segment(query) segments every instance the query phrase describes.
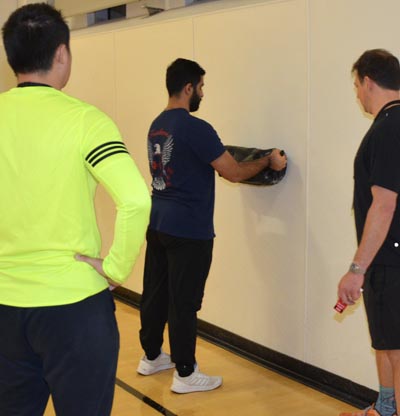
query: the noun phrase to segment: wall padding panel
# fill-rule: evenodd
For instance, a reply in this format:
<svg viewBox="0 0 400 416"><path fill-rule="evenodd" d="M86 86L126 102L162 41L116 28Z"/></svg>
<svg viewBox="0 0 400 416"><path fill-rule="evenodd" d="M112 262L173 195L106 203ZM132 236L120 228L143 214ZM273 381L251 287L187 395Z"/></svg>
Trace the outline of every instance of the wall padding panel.
<svg viewBox="0 0 400 416"><path fill-rule="evenodd" d="M1 40L0 53L0 92L8 90L16 85L16 78L13 72L10 68L8 64L5 52L2 41ZM0 3L0 28L5 23L9 16L17 7L17 0L2 0Z"/></svg>
<svg viewBox="0 0 400 416"><path fill-rule="evenodd" d="M165 74L167 66L178 57L193 59L193 35L191 18L184 20L153 25L116 32L115 36L117 109L117 122L129 149L149 185L150 179L147 155L147 133L152 121L166 106L168 97L165 85ZM141 293L144 249L142 255L136 265L133 273L134 277L125 286Z"/></svg>
<svg viewBox="0 0 400 416"><path fill-rule="evenodd" d="M232 184L217 177L216 224L216 240L213 264L207 287L201 318L249 339L296 358L303 358L304 293L305 253L307 110L307 37L305 1L290 1L257 6L195 18L195 57L207 70L204 89L205 95L199 115L212 123L224 143L263 148L280 147L286 150L290 159L289 171L283 182L271 188L255 187L239 184Z"/></svg>
<svg viewBox="0 0 400 416"><path fill-rule="evenodd" d="M71 75L70 80L65 89L65 92L96 106L108 115L115 120L116 116L115 69L114 33L104 33L102 34L79 36L72 36L71 42L72 64ZM103 254L107 253L108 249L112 242L114 227L115 213L115 205L110 197L102 187L98 187L96 198L96 209L100 231L103 239Z"/></svg>
<svg viewBox="0 0 400 416"><path fill-rule="evenodd" d="M399 0L299 0L261 1L256 5L240 1L222 2L235 8L212 11L209 2L204 13L151 23L147 20L130 28L89 35L80 33L73 38L73 74L68 91L100 107L115 119L134 159L150 184L147 162L146 137L150 122L166 106L165 71L168 64L179 56L197 60L206 70L204 98L198 115L213 124L225 144L261 147L283 147L289 155L289 170L283 182L271 188L257 188L228 182L218 177L215 219L217 237L215 242L214 259L200 317L206 321L270 348L372 388L378 387L364 311L361 303L338 318L333 311L338 281L346 270L356 248L352 211L352 165L355 151L371 120L363 115L356 101L350 71L352 64L364 50L381 46L399 55L400 28L397 21L400 11ZM112 234L113 218L112 203L100 194L99 218L107 249ZM126 287L141 293L143 255Z"/></svg>
<svg viewBox="0 0 400 416"><path fill-rule="evenodd" d="M362 301L339 318L331 309L336 300L337 282L346 271L353 257L356 247L354 220L352 213L353 160L360 141L371 123L371 119L363 114L357 102L351 74L351 66L366 49L385 48L398 56L400 51L398 17L400 13L400 3L395 0L385 0L378 2L371 0L310 0L310 7L311 86L310 95L310 116L311 126L309 168L309 269L305 337L308 362L374 389L378 388L374 355L369 347L370 341Z"/></svg>

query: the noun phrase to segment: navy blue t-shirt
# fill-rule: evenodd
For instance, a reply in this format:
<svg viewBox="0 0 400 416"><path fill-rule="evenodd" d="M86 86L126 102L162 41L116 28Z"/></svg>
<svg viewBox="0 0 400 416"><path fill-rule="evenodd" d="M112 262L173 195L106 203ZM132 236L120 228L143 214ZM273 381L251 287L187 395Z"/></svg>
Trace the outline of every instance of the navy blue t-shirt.
<svg viewBox="0 0 400 416"><path fill-rule="evenodd" d="M354 164L354 210L358 242L360 242L364 228L368 211L373 201L371 186L376 185L400 193L400 106L396 105L390 108L384 109L377 115L372 125L363 139L357 153ZM387 236L382 246L373 260L373 264L377 264L400 267L400 198L398 198L395 213Z"/></svg>
<svg viewBox="0 0 400 416"><path fill-rule="evenodd" d="M215 193L215 173L211 163L225 152L225 148L212 126L203 120L193 117L186 109L175 109L162 112L152 123L148 136L148 153L150 170L152 177L152 207L150 221L151 229L179 237L198 239L211 239L215 236L214 231L213 220Z"/></svg>

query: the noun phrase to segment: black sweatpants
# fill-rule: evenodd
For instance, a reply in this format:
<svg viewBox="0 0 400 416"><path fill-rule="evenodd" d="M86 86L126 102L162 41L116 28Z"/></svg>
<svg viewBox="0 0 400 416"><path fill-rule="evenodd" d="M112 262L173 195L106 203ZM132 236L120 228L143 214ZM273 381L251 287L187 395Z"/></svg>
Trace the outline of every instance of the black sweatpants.
<svg viewBox="0 0 400 416"><path fill-rule="evenodd" d="M0 416L42 416L51 393L57 416L110 416L114 392L119 343L119 335L114 313L115 305L110 291L106 290L77 303L67 305L46 307L24 308L0 305Z"/></svg>
<svg viewBox="0 0 400 416"><path fill-rule="evenodd" d="M175 362L178 373L182 376L191 375L196 361L195 356L197 325L197 313L201 308L205 285L212 259L213 240L200 240L175 237L167 234L148 229L142 300L141 301L141 322L140 341L148 359L154 359L159 355L163 340L163 331L168 320L169 336L172 362Z"/></svg>

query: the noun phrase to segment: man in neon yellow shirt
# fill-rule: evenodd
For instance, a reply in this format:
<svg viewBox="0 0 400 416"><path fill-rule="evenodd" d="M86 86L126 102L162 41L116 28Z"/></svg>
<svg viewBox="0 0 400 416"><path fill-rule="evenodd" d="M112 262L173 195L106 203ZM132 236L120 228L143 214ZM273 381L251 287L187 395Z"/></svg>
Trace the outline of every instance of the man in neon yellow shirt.
<svg viewBox="0 0 400 416"><path fill-rule="evenodd" d="M3 28L3 39L9 63L17 76L18 86L0 95L0 210L0 415L15 416L39 416L43 413L51 393L56 413L65 416L108 416L111 412L119 344L119 337L109 285L120 285L128 278L143 241L149 215L150 200L147 188L114 123L96 108L64 94L61 90L69 79L71 64L69 45L69 30L60 13L48 5L42 3L23 6L11 15ZM104 186L115 202L117 209L114 242L105 260L99 258L101 241L95 217L94 194L98 183Z"/></svg>

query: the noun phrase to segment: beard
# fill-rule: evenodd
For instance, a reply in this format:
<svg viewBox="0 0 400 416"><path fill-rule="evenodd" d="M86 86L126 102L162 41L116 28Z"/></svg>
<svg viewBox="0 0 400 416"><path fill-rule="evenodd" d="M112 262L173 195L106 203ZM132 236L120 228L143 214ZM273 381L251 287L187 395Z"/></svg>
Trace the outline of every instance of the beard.
<svg viewBox="0 0 400 416"><path fill-rule="evenodd" d="M192 95L190 99L189 106L189 110L190 112L194 112L198 110L200 105L201 99L196 90L194 90Z"/></svg>

